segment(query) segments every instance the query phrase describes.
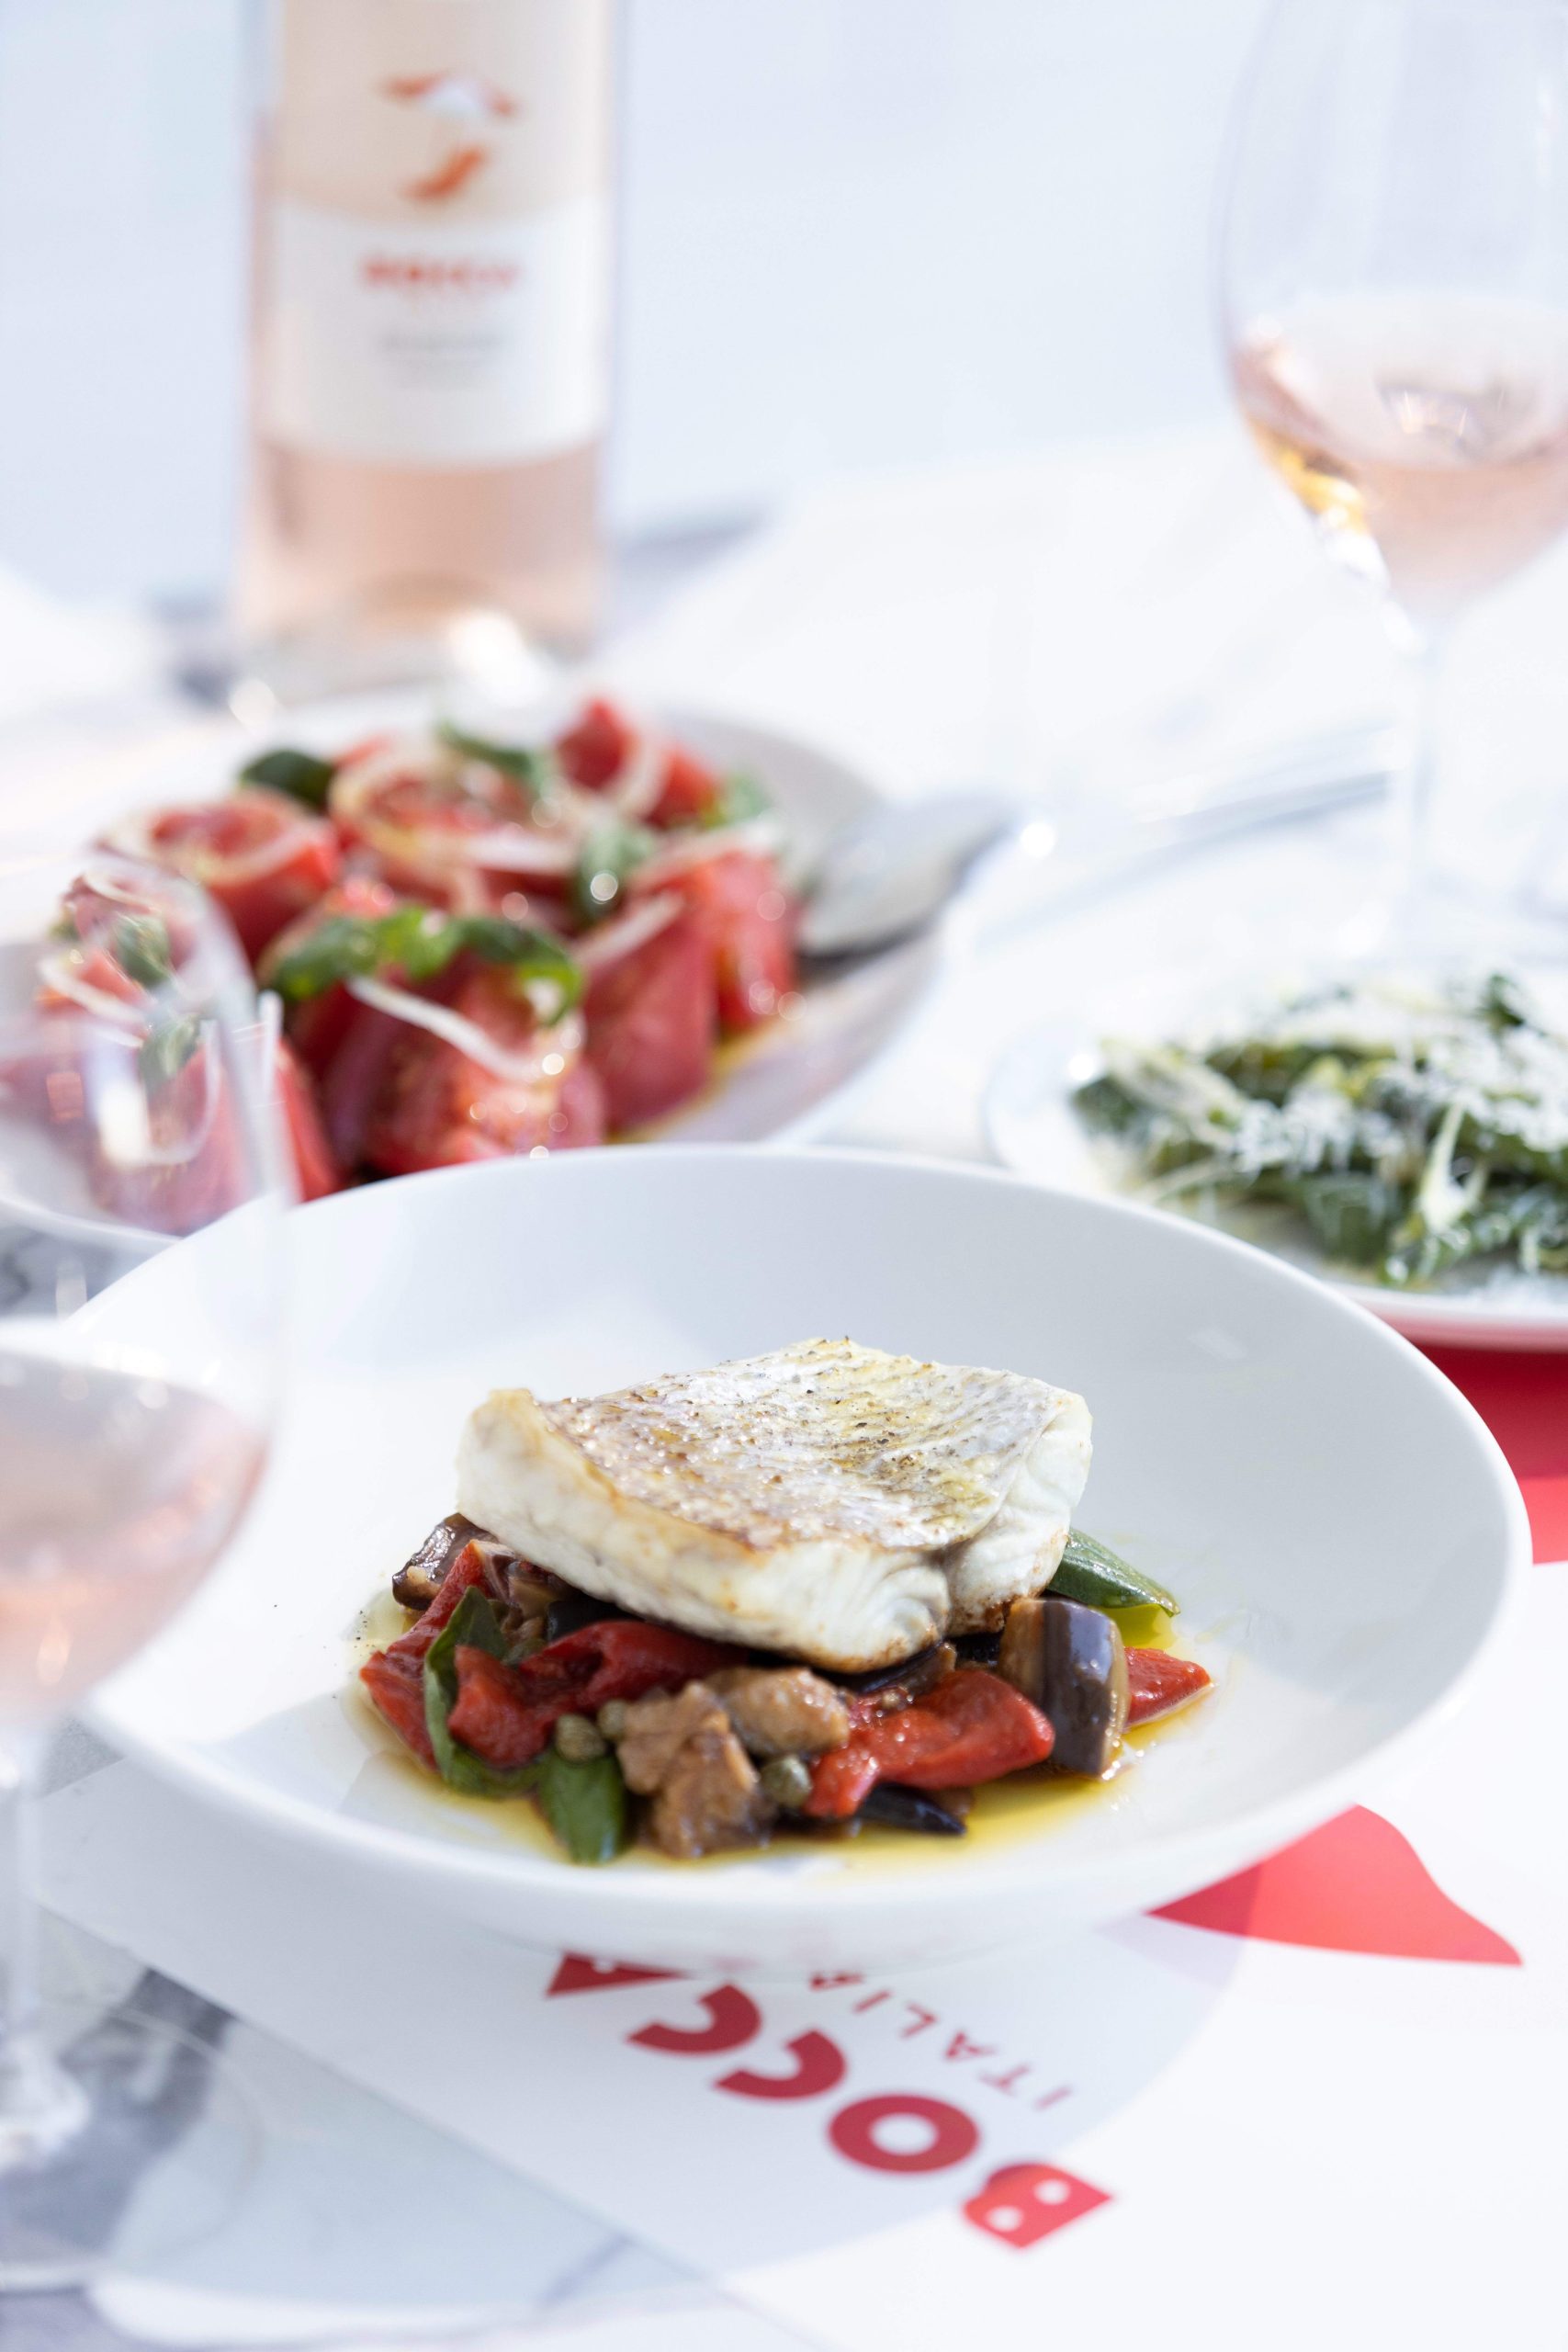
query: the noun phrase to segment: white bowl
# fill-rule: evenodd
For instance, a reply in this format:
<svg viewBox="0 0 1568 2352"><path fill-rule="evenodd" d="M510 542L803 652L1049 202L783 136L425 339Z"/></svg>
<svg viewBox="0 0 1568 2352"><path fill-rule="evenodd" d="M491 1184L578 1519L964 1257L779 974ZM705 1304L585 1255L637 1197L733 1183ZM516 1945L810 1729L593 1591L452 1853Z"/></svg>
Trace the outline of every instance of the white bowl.
<svg viewBox="0 0 1568 2352"><path fill-rule="evenodd" d="M95 1719L107 1738L229 1815L236 1836L274 1836L529 1944L701 1969L894 1966L1058 1935L1169 1900L1252 1861L1334 1813L1459 1700L1529 1552L1517 1487L1470 1406L1404 1341L1307 1279L1221 1236L988 1172L868 1156L673 1148L649 1154L602 1151L441 1172L327 1200L293 1219L299 1313L297 1374L272 1472L242 1537L177 1625L100 1695ZM604 1870L573 1868L513 1827L519 1807L452 1802L404 1763L351 1689L362 1611L431 1523L452 1507L452 1454L465 1413L496 1382L584 1393L824 1333L901 1351L1035 1374L1084 1392L1095 1413L1095 1460L1081 1517L1183 1596L1186 1634L1220 1684L1110 1786L1034 1804L1001 1839L852 1841L681 1866L636 1853ZM107 1337L195 1315L229 1239L219 1227L148 1266L96 1307Z"/></svg>

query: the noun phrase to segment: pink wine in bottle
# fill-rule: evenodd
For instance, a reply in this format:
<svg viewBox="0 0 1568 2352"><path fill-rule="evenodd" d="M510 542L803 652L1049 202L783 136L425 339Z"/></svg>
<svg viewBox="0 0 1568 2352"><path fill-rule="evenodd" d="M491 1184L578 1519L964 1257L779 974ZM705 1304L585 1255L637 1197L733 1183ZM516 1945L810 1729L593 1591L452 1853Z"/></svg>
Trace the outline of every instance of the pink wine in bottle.
<svg viewBox="0 0 1568 2352"><path fill-rule="evenodd" d="M475 616L506 619L556 647L579 644L592 628L598 582L597 486L608 396L610 103L610 0L265 0L267 38L257 177L251 470L238 612L249 643L312 648L323 685L354 683L355 650L381 639L444 666L438 646Z"/></svg>

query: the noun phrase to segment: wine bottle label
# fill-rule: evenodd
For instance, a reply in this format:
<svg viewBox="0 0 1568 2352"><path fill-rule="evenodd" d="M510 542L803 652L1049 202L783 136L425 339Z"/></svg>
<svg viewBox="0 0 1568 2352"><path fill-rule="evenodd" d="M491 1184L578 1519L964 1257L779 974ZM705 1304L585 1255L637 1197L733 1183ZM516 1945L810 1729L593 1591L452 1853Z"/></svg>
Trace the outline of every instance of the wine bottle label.
<svg viewBox="0 0 1568 2352"><path fill-rule="evenodd" d="M368 220L304 203L281 201L272 210L268 260L270 329L264 390L264 430L285 446L368 462L440 467L491 466L543 457L593 438L606 413L606 208L602 198L585 194L523 218L401 222Z"/></svg>
<svg viewBox="0 0 1568 2352"><path fill-rule="evenodd" d="M256 424L274 443L323 456L416 469L496 466L545 458L595 437L607 408L609 0L276 0L268 137L263 151Z"/></svg>

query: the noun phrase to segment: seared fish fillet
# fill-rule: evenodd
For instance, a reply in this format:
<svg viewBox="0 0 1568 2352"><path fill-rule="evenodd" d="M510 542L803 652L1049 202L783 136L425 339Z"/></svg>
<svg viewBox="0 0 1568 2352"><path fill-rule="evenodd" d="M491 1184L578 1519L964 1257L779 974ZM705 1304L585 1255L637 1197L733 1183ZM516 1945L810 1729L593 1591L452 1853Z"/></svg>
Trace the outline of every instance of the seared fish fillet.
<svg viewBox="0 0 1568 2352"><path fill-rule="evenodd" d="M1013 1373L927 1363L841 1341L811 1340L768 1354L593 1398L542 1402L524 1389L496 1392L469 1417L458 1454L457 1508L529 1558L594 1595L686 1629L851 1671L898 1662L941 1636L998 1623L1010 1600L1043 1589L1056 1568L1089 1465L1090 1416L1081 1397Z"/></svg>

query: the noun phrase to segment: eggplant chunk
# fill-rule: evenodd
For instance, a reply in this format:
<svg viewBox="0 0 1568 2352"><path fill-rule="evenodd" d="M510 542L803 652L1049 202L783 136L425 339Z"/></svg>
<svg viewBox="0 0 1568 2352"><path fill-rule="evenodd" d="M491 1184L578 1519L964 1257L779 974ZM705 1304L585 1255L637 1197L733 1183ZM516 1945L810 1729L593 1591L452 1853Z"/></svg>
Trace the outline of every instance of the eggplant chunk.
<svg viewBox="0 0 1568 2352"><path fill-rule="evenodd" d="M1051 1759L1061 1770L1100 1778L1109 1770L1116 1758L1128 1715L1129 1686L1125 1650L1119 1626L1099 1608L1049 1595L1015 1601L1009 1610L996 1670L1045 1713L1055 1736Z"/></svg>
<svg viewBox="0 0 1568 2352"><path fill-rule="evenodd" d="M481 1531L462 1514L455 1512L439 1521L392 1578L392 1597L404 1608L423 1611L434 1600L451 1564L463 1546Z"/></svg>
<svg viewBox="0 0 1568 2352"><path fill-rule="evenodd" d="M966 1833L964 1819L932 1793L895 1783L880 1782L869 1792L853 1817L857 1820L942 1836L962 1836Z"/></svg>

